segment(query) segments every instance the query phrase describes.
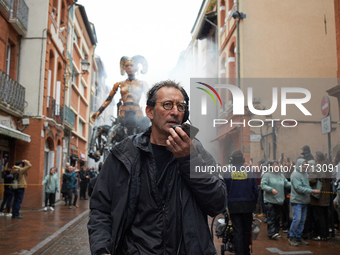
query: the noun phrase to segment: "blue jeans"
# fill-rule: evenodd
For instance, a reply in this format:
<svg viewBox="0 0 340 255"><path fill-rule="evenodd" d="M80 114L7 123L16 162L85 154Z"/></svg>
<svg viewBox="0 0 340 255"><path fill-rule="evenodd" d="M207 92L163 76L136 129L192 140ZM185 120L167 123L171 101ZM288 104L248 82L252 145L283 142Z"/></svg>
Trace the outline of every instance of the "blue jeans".
<svg viewBox="0 0 340 255"><path fill-rule="evenodd" d="M14 191L14 198L12 210L12 216L19 216L19 211L21 207L24 195L25 189L23 188L18 188L18 189Z"/></svg>
<svg viewBox="0 0 340 255"><path fill-rule="evenodd" d="M291 224L290 231L290 235L288 235L292 238L301 239L302 237L302 233L304 228L304 224L306 219L307 211L307 205L305 204L292 204L293 208L293 220Z"/></svg>

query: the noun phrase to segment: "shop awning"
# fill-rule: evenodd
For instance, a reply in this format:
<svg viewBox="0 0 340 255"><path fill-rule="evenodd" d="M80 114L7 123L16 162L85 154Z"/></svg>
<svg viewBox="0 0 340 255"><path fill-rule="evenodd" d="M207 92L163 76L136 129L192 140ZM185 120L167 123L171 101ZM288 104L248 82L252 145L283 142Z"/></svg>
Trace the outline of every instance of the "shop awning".
<svg viewBox="0 0 340 255"><path fill-rule="evenodd" d="M31 141L30 135L28 135L19 131L8 127L0 124L0 134L7 136L13 137L13 138L22 140L26 142L30 143Z"/></svg>

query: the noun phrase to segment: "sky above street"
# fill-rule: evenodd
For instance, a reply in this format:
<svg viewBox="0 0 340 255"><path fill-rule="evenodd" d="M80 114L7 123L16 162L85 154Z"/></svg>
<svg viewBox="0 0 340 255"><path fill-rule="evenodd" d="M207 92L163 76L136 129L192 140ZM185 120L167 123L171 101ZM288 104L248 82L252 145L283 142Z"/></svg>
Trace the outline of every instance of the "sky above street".
<svg viewBox="0 0 340 255"><path fill-rule="evenodd" d="M194 24L202 2L201 0L131 0L127 1L109 0L80 0L76 3L84 5L89 21L95 25L98 42L95 52L103 61L108 76L106 82L110 89L115 82L124 80L128 76L121 76L119 64L121 56L127 56L142 55L147 59L149 67L148 74L138 74L138 79L145 80L150 86L157 82L168 78L168 73L175 67L181 52L187 48L191 40L191 30Z"/></svg>

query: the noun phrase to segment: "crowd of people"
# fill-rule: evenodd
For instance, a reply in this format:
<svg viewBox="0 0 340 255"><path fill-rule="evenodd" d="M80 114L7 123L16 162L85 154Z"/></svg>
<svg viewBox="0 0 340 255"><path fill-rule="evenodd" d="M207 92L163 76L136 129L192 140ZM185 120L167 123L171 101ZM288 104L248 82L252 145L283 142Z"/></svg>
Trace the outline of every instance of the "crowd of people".
<svg viewBox="0 0 340 255"><path fill-rule="evenodd" d="M340 176L338 172L340 165L340 151L338 151L333 162L330 163L325 154L319 151L313 155L309 146L306 145L302 147L301 157L297 158L296 163L291 162L283 157L278 161L274 160L270 161L259 160L259 166L272 166L275 170L275 166L286 165L295 166L286 169L291 169L291 172L267 171L257 176L259 187L259 197L257 209L258 215L264 217L267 224L267 234L270 239L276 239L281 238L280 229L288 235L290 245L294 246L310 244L307 239L318 241L328 241L330 238L330 232L339 229L339 218L340 216L338 204L339 196L337 195L340 190Z"/></svg>
<svg viewBox="0 0 340 255"><path fill-rule="evenodd" d="M245 159L241 151L234 151L229 159L234 171L227 171L224 176L212 174L203 174L194 178L195 166L212 166L217 165L214 158L197 139L190 138L190 133L184 132L181 126L189 117L189 98L185 91L177 82L167 80L156 84L148 92L145 112L152 125L144 132L128 137L122 142L113 147L104 164L99 164L100 175L93 169L83 166L79 169L68 164L62 176L62 185L60 191L66 206L71 209L77 207L78 198L86 200L91 196L88 229L91 254L216 254L213 239L208 226L207 215L213 217L225 211L230 215L234 237L235 254L250 254L252 228L254 212L266 219L268 239L273 240L281 238L282 233L287 233L290 246L308 245L307 239L319 241L328 241L330 236L329 228L334 229L332 215L338 215L334 219L340 229L340 195L335 196L340 189L340 150L336 155L334 162L330 162L324 153L317 151L312 155L309 145L303 146L301 155L293 163L282 155L280 160L259 160L258 170L266 167L266 171L244 171ZM18 193L14 191L14 199L12 218L22 218L19 213L26 183L27 170L32 166L27 160L19 162L3 177L10 183L17 178L19 183ZM55 194L59 189L56 168L52 167L42 182L45 186L45 211L54 210ZM5 190L5 196L0 209L2 214L5 203L8 214L13 194ZM281 166L289 166L290 171L282 171Z"/></svg>
<svg viewBox="0 0 340 255"><path fill-rule="evenodd" d="M27 172L32 167L31 163L27 160L21 160L23 161L18 161L13 165L11 169L8 169L2 172L3 177L5 186L4 191L4 197L0 209L0 216L12 217L12 219L24 219L20 214L20 210L21 206L24 196L25 192L25 188L27 187ZM6 213L3 212L5 204L6 206ZM10 211L12 207L12 214Z"/></svg>
<svg viewBox="0 0 340 255"><path fill-rule="evenodd" d="M83 166L78 169L72 166L67 162L65 170L62 177L62 186L61 190L62 196L66 206L68 205L70 209L79 207L77 203L78 197L78 186L79 188L79 200L88 200L88 196L90 198L94 183L103 163L99 163L99 168L97 172L94 167L90 168Z"/></svg>
<svg viewBox="0 0 340 255"><path fill-rule="evenodd" d="M273 171L253 172L244 171L245 159L241 151L233 152L230 159L233 171L227 171L222 179L214 174L198 176L189 178L195 166L215 166L216 162L197 140L193 140L179 127L172 125L180 125L188 119L188 97L183 88L173 81L164 81L154 85L147 94L146 116L151 120L151 127L144 132L127 138L115 146L106 160L93 191L90 202L90 214L88 228L91 252L95 254L129 254L140 253L199 254L217 254L207 225L207 215L215 216L227 210L231 220L234 237L235 254L250 254L253 218L256 211L266 218L268 229L267 234L270 240L281 238L281 227L288 235L290 245L308 245L306 233L314 240L328 240L330 223L329 219L330 201L336 193L335 178L340 179L331 168L321 173L311 171L312 167L330 166L323 152L317 152L312 156L309 146L303 146L301 155L294 163L284 159L277 161L259 161L259 168L271 165L273 170L287 164L289 171ZM340 151L333 163L338 166L340 159Z"/></svg>
<svg viewBox="0 0 340 255"><path fill-rule="evenodd" d="M63 200L65 201L65 205L69 205L69 208L78 207L77 203L78 195L78 188L80 191L80 199L87 200L90 195L90 189L93 190L94 180L98 174L94 167L90 168L81 167L80 170L73 168L68 162L62 177L62 186L60 190L59 185L60 182L56 167L51 167L42 182L43 187L44 185L45 198L43 211L54 211L56 199L56 193L61 191ZM13 167L5 170L1 173L4 180L4 196L0 208L0 216L11 217L15 219L23 219L19 212L27 185L26 176L27 178L27 172L31 167L31 163L27 160L23 160L15 163ZM102 163L98 165L100 170Z"/></svg>

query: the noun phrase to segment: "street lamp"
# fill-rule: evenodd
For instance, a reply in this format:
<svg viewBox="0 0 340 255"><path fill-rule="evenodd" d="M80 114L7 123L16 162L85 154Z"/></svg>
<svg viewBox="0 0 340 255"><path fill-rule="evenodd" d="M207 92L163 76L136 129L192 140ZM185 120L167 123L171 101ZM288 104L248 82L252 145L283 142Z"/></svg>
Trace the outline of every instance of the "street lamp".
<svg viewBox="0 0 340 255"><path fill-rule="evenodd" d="M90 67L90 63L87 58L88 57L84 57L86 58L81 61L81 68L82 72L81 73L75 72L70 72L66 71L65 74L65 78L69 78L69 76L78 76L80 74L84 74L88 73L89 67Z"/></svg>
<svg viewBox="0 0 340 255"><path fill-rule="evenodd" d="M90 62L88 60L86 56L85 59L84 58L81 62L81 68L83 72L81 73L83 74L87 73L90 66Z"/></svg>

